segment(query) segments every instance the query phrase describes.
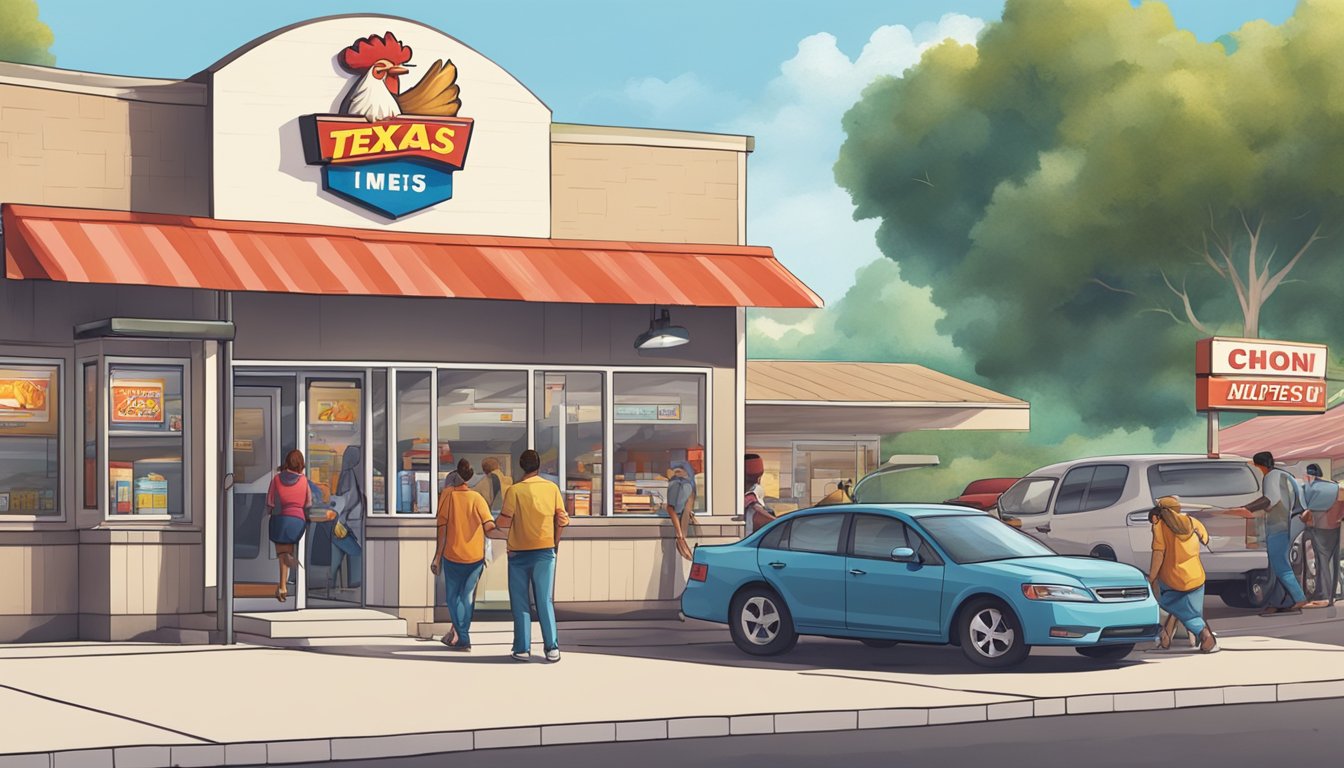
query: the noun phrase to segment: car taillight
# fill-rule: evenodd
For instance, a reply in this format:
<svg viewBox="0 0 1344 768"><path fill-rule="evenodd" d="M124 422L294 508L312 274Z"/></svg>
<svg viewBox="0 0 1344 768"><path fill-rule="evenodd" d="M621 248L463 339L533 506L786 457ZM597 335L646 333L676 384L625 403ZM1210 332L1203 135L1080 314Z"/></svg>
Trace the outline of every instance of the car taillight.
<svg viewBox="0 0 1344 768"><path fill-rule="evenodd" d="M691 581L705 582L707 578L708 567L707 564L701 563L694 563L690 571L689 577Z"/></svg>

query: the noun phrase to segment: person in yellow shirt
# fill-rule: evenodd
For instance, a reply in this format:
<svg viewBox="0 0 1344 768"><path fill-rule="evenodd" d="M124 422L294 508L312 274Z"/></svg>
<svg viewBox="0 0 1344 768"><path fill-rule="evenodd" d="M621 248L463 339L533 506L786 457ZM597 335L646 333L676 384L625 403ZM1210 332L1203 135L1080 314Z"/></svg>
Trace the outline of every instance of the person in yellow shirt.
<svg viewBox="0 0 1344 768"><path fill-rule="evenodd" d="M509 596L514 622L513 660L530 662L531 632L530 591L536 605L546 660L554 663L560 659L553 600L556 553L562 530L569 522L560 488L539 475L541 462L536 450L526 450L520 455L519 465L525 473L524 478L507 489L497 524L499 529L507 532Z"/></svg>
<svg viewBox="0 0 1344 768"><path fill-rule="evenodd" d="M471 651L470 628L474 611L475 588L485 564L485 536L496 527L484 498L465 484L475 475L470 463L463 458L456 472L459 484L445 487L438 500L436 550L429 569L436 575L442 573L448 610L453 628L442 640L452 651Z"/></svg>
<svg viewBox="0 0 1344 768"><path fill-rule="evenodd" d="M1211 653L1218 650L1217 641L1202 615L1204 603L1206 575L1200 559L1200 545L1208 545L1209 535L1203 524L1182 511L1179 497L1167 496L1159 498L1149 517L1152 527L1152 555L1148 578L1161 606L1169 615L1159 638L1159 649L1170 647L1175 620L1181 622L1193 636L1198 638L1200 652Z"/></svg>

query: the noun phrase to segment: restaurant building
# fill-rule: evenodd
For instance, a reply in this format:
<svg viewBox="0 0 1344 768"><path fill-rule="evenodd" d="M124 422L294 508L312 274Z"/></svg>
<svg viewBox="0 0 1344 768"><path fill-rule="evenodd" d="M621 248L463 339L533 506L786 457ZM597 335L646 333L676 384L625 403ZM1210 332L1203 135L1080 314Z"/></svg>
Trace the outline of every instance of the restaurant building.
<svg viewBox="0 0 1344 768"><path fill-rule="evenodd" d="M183 631L272 634L278 620L332 607L351 617L347 634L422 633L447 618L431 563L437 490L459 459L499 461L505 480L519 480L518 454L535 447L575 518L559 552L555 598L563 616L635 616L674 609L687 572L661 508L670 463L684 460L696 470L697 543L727 542L740 536L741 458L747 447L745 307L819 307L819 298L777 262L769 248L746 245L745 200L751 137L554 123L548 106L500 66L441 31L401 18L349 15L302 23L265 35L188 80L154 80L0 63L0 222L6 268L0 284L0 642L181 637ZM265 530L264 491L282 456L296 447L307 455L309 476L338 521L309 526L289 600L276 601L277 562ZM497 543L478 596L483 609L507 606L504 548Z"/></svg>

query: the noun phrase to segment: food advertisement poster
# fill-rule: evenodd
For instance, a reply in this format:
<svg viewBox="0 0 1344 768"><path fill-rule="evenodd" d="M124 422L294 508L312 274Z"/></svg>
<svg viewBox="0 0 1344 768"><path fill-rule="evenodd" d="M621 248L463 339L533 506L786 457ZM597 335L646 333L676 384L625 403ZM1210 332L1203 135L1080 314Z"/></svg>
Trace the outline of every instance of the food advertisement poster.
<svg viewBox="0 0 1344 768"><path fill-rule="evenodd" d="M353 388L323 387L314 386L310 387L309 414L308 418L310 426L354 428L358 428L361 399L361 390Z"/></svg>
<svg viewBox="0 0 1344 768"><path fill-rule="evenodd" d="M57 420L54 416L54 400L58 395L57 368L42 366L15 366L0 368L0 434L19 435L56 435Z"/></svg>
<svg viewBox="0 0 1344 768"><path fill-rule="evenodd" d="M164 402L164 383L160 380L130 380L122 379L111 382L111 406L110 421L114 424L163 424L165 419Z"/></svg>

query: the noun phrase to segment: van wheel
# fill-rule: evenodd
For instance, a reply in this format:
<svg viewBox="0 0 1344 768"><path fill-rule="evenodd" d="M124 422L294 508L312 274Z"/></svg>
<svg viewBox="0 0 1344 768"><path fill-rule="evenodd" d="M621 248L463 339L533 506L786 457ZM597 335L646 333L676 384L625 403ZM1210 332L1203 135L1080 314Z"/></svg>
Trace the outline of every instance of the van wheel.
<svg viewBox="0 0 1344 768"><path fill-rule="evenodd" d="M1090 556L1094 558L1116 562L1117 558L1115 552L1111 547L1104 545L1099 545L1091 551Z"/></svg>
<svg viewBox="0 0 1344 768"><path fill-rule="evenodd" d="M1027 656L1029 651L1020 622L1008 606L996 599L982 598L973 601L964 608L959 615L957 630L964 655L975 664L989 668L1006 668L1021 663Z"/></svg>
<svg viewBox="0 0 1344 768"><path fill-rule="evenodd" d="M736 646L745 653L758 656L769 656L786 652L796 645L798 637L793 625L790 612L782 599L771 589L758 586L745 589L735 596L730 607L729 618L730 634Z"/></svg>
<svg viewBox="0 0 1344 768"><path fill-rule="evenodd" d="M1268 570L1263 569L1250 572L1240 581L1226 583L1220 595L1225 604L1232 608L1247 609L1261 609L1266 603L1269 596L1269 588L1272 578Z"/></svg>

